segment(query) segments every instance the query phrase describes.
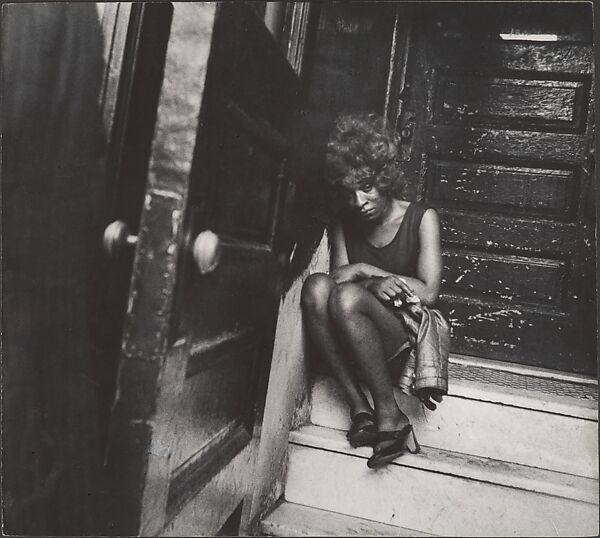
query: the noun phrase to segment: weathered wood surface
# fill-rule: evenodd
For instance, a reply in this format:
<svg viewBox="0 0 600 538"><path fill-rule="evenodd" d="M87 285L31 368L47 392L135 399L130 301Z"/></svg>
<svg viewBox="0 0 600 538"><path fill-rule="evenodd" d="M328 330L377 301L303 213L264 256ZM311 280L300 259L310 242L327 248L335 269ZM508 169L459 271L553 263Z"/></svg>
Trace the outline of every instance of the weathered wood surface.
<svg viewBox="0 0 600 538"><path fill-rule="evenodd" d="M258 382L269 366L281 285L280 266L288 246L278 233L289 178L287 166L288 139L299 89L297 76L252 8L241 4L175 4L169 39L129 298L117 397L113 410L113 436L109 454L109 465L122 509L119 531L150 534L194 527L196 535L216 531L228 518L239 503L212 506L209 518L187 521L212 494L211 483L238 491L232 498L241 499L252 477L232 461L248 460L255 451L251 442L260 399ZM190 245L198 233L207 229L220 234L223 255L213 273L201 276L190 259ZM125 451L127 459L122 461L119 451ZM176 349L180 360L171 361Z"/></svg>
<svg viewBox="0 0 600 538"><path fill-rule="evenodd" d="M566 265L564 261L557 260L456 249L445 249L443 253L444 266L443 285L446 291L472 296L483 300L490 299L513 301L517 303L531 303L564 309L566 290L564 286L566 278Z"/></svg>
<svg viewBox="0 0 600 538"><path fill-rule="evenodd" d="M229 468L229 461L239 453L248 454L262 395L258 387L260 378L267 374L272 350L277 310L281 289L281 263L289 246L281 239L280 226L289 178L287 162L291 124L299 92L299 79L262 22L248 6L221 5L217 10L212 50L207 67L207 80L195 152L189 202L195 215L187 224L191 237L208 228L221 236L223 249L220 264L211 274L200 276L186 267L179 282L179 319L175 326L175 338L187 338L190 352L185 383L179 406L180 411L171 425L173 451L171 460L172 475L167 512L170 530L198 524L184 521L200 498L206 498L205 488L221 468ZM212 512L210 528L220 519L222 525L229 515L230 503L224 502L220 511ZM218 481L229 475L233 487L252 480L246 470L235 477L227 470Z"/></svg>
<svg viewBox="0 0 600 538"><path fill-rule="evenodd" d="M509 77L462 76L451 71L438 73L436 95L437 99L433 107L434 122L460 122L471 125L509 123L533 126L538 130L542 129L573 130L581 128L582 112L577 105L587 92L585 80L574 80L532 79Z"/></svg>
<svg viewBox="0 0 600 538"><path fill-rule="evenodd" d="M406 83L399 97L397 129L409 126L408 136L402 139L404 154L412 157L404 166L408 177L422 178L416 192L441 211L445 256L443 309L457 322L453 332L454 351L577 371L594 371L593 301L595 292L591 291L593 256L581 233L593 226L594 216L581 204L591 195L589 165L592 131L592 77L591 44L580 38L588 22L579 8L562 7L567 21L558 42L501 41L495 32L523 32L527 24L515 16L520 7L498 12L496 19L482 16L496 8L483 6L468 13L449 10L426 10L407 40L408 53L396 68L399 73L406 71ZM535 21L533 33L557 31L557 23L540 13L526 20ZM481 18L481 25L464 23ZM553 336L540 339L545 330Z"/></svg>
<svg viewBox="0 0 600 538"><path fill-rule="evenodd" d="M588 74L592 72L592 62L593 56L591 47L578 44L553 43L491 42L480 42L476 47L467 39L447 39L439 50L439 65L453 65L457 58L461 58L467 65L477 65L480 72L491 73L507 70L558 73L565 70L565 66L569 66L567 73Z"/></svg>
<svg viewBox="0 0 600 538"><path fill-rule="evenodd" d="M116 505L120 507L116 522L118 533L157 534L165 523L167 497L171 470L169 464L171 439L165 434L172 419L172 411L167 404L181 390L185 373L185 360L178 360L172 367L168 359L173 318L177 311L173 303L178 264L185 237L183 224L210 45L214 4L177 4L174 10L152 149L147 192L141 219L125 326L124 339L116 401L113 408L112 429L106 466L115 487ZM144 405L130 405L139 399Z"/></svg>
<svg viewBox="0 0 600 538"><path fill-rule="evenodd" d="M497 20L486 17L497 8L485 6L470 12L448 9L424 11L405 48L396 54L407 61L396 64L397 73L406 72L404 90L399 96L397 128L408 133L402 138L403 154L412 158L404 165L408 177L420 178L418 195L439 209L442 218L445 267L442 306L457 323L453 331L453 351L574 371L595 371L593 268L595 264L591 239L584 234L594 227L594 213L586 208L592 190L589 163L592 136L593 92L591 44L581 39L590 21L579 7L562 6L560 11L568 21L558 42L500 41L497 32L520 33L525 26L532 33L552 33L558 26L541 13L530 13L525 21L516 15L524 11L517 5L498 11ZM568 26L573 39L565 37Z"/></svg>
<svg viewBox="0 0 600 538"><path fill-rule="evenodd" d="M239 353L245 349L234 345L228 354L219 354L218 362L211 364L204 370L185 380L178 402L178 411L170 425L170 434L174 440L171 456L171 464L174 474L180 474L186 465L198 458L206 444L219 442L218 437L223 433L235 429L252 411L252 405L249 401L250 391L245 387L252 375L252 364L256 346L254 342L247 354Z"/></svg>
<svg viewBox="0 0 600 538"><path fill-rule="evenodd" d="M186 521L180 514L189 503L195 504L197 497L205 497L204 490L210 481L232 465L232 461L242 451L248 447L251 437L243 424L224 421L221 416L221 422L228 425L212 436L209 441L203 449L197 450L197 439L191 439L196 447L194 455L186 462L173 470L168 493L166 513L166 528L172 525L173 520ZM213 516L222 526L231 514L230 501L223 499L221 508L217 505ZM249 472L251 464L247 468L239 471L239 475L232 478L232 483L228 486L234 490L238 484L244 484L245 488L249 487L251 480ZM212 530L204 529L199 528L197 532L203 534ZM178 439L177 443L183 443L187 439ZM242 490L235 495L242 498Z"/></svg>
<svg viewBox="0 0 600 538"><path fill-rule="evenodd" d="M547 220L540 220L532 221L525 217L497 214L490 220L488 212L480 214L469 212L440 208L440 212L443 223L442 236L445 243L452 244L467 244L480 250L484 250L488 247L498 251L512 251L516 253L545 253L552 257L558 257L564 253L573 251L576 246L577 229L574 223L566 223ZM551 241L544 243L540 242L539 238L552 236Z"/></svg>
<svg viewBox="0 0 600 538"><path fill-rule="evenodd" d="M440 202L447 207L455 202L458 207L495 211L501 214L509 211L513 214L529 215L533 213L550 217L569 218L575 204L574 195L577 184L574 171L567 169L539 168L453 161L431 160L429 168L429 180L431 184L431 200Z"/></svg>
<svg viewBox="0 0 600 538"><path fill-rule="evenodd" d="M458 126L438 125L434 131L428 131L423 139L428 153L465 160L490 161L503 161L509 157L511 161L544 164L549 161L573 165L581 162L588 154L589 143L584 136L568 133L551 133L517 130L517 127L508 126L504 129L492 127L474 127L466 129Z"/></svg>
<svg viewBox="0 0 600 538"><path fill-rule="evenodd" d="M416 10L417 14L431 18L441 29L444 36L461 39L470 39L478 44L477 48L485 48L487 44L480 41L492 40L501 44L504 39L523 45L531 45L531 40L523 39L528 35L539 37L544 34L555 40L551 45L567 45L573 43L589 43L592 39L592 25L586 24L591 18L591 5L583 3L574 4L567 7L562 3L536 2L521 2L517 5L506 2L489 2L487 3L472 3L467 10L461 11L451 4L432 4L422 3ZM499 37L503 33L503 40Z"/></svg>
<svg viewBox="0 0 600 538"><path fill-rule="evenodd" d="M239 508L240 503L244 501L251 493L254 478L252 474L256 453L257 438L255 438L240 451L227 465L215 470L216 472L204 486L175 516L162 531L159 535L176 537L187 536L193 537L200 536L216 536L222 529L225 521L224 514L230 514ZM236 535L238 525L234 525L234 529L224 535Z"/></svg>

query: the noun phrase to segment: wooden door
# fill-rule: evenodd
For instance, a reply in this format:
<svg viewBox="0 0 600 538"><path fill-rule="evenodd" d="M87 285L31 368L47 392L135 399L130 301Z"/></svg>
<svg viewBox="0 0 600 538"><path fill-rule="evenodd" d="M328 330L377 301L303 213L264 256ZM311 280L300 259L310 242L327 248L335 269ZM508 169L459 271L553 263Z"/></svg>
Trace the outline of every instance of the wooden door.
<svg viewBox="0 0 600 538"><path fill-rule="evenodd" d="M252 7L239 3L174 3L148 174L139 226L128 223L136 235L117 234L117 240L135 245L135 250L106 465L114 488L115 529L119 533L149 535L160 533L239 452L247 448L253 435L257 408L257 380L268 367L279 298L279 273L287 248L279 233L288 179L286 166L291 122L299 88L297 76ZM237 477L224 489L232 494L216 500L218 513L203 527L202 505L196 511L194 532L199 535L216 533L235 508L236 490L242 489L244 477Z"/></svg>
<svg viewBox="0 0 600 538"><path fill-rule="evenodd" d="M443 226L444 273L442 306L453 325L453 352L589 374L595 371L595 278L593 161L591 156L593 127L593 72L591 38L591 5L512 3L462 6L442 4L420 9L400 23L399 43L406 44L395 73L398 109L394 109L405 158L411 158L405 169L408 178L419 178L417 195L440 210Z"/></svg>
<svg viewBox="0 0 600 538"><path fill-rule="evenodd" d="M3 465L4 531L14 535L105 535L107 519L100 508L105 494L102 451L115 376L130 268L125 257L112 264L102 251L102 232L112 218L124 218L121 209L140 213L146 173L132 165L143 161L150 143L157 96L156 72L161 70L161 56L145 54L166 35L161 30L169 5L70 3L17 3L2 6L2 83L3 265L3 360ZM125 105L133 90L137 94L134 107ZM141 192L135 197L130 187L141 184ZM143 79L144 93L138 92Z"/></svg>

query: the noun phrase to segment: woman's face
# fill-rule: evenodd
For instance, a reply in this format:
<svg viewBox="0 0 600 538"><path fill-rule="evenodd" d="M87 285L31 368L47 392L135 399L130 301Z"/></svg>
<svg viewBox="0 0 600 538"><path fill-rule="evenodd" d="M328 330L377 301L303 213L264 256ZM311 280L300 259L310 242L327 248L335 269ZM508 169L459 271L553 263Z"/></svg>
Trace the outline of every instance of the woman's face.
<svg viewBox="0 0 600 538"><path fill-rule="evenodd" d="M375 222L381 219L390 202L390 197L382 192L376 187L374 179L363 179L343 186L344 194L344 199L347 206L365 222Z"/></svg>

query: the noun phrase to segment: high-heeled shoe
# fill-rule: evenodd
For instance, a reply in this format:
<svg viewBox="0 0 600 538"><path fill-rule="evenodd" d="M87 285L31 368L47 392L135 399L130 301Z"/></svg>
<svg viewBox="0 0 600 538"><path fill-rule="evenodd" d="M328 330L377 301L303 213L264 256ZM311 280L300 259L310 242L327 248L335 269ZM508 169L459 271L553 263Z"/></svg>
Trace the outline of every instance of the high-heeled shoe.
<svg viewBox="0 0 600 538"><path fill-rule="evenodd" d="M379 468L391 462L402 455L407 451L413 454L420 453L420 447L411 424L408 424L400 430L392 431L381 431L377 433L376 444L381 442L390 441L394 442L375 452L367 461L367 467L374 469ZM411 433L413 437L415 448L414 450L408 447L408 441Z"/></svg>
<svg viewBox="0 0 600 538"><path fill-rule="evenodd" d="M373 446L377 438L377 430L373 414L369 412L364 411L356 414L352 417L352 424L347 434L347 438L351 446L355 448L363 446ZM361 420L367 423L359 426Z"/></svg>

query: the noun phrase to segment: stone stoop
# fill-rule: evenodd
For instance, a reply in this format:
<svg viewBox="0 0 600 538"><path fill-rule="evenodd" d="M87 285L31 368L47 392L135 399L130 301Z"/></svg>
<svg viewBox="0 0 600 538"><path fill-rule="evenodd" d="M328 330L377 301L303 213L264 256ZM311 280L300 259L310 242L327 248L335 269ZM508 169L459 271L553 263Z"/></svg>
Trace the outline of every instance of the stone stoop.
<svg viewBox="0 0 600 538"><path fill-rule="evenodd" d="M475 359L453 357L449 370L449 394L435 411L428 410L415 398L396 391L397 402L411 420L419 443L426 446L598 479L598 428L597 383L584 377L513 365L506 366L510 371L496 369L504 364L486 360L485 366ZM319 376L313 383L311 424L346 431L350 426L350 421L341 391L334 379L329 376Z"/></svg>
<svg viewBox="0 0 600 538"><path fill-rule="evenodd" d="M598 535L598 482L592 479L427 447L418 455L407 454L384 468L375 471L367 468L366 461L372 452L369 448L352 449L347 443L344 431L310 425L291 434L288 472L284 499L289 502L427 533L445 536L590 536Z"/></svg>
<svg viewBox="0 0 600 538"><path fill-rule="evenodd" d="M260 531L262 536L270 536L301 537L320 536L378 536L401 537L411 537L432 536L429 534L352 516L283 501L261 522Z"/></svg>
<svg viewBox="0 0 600 538"><path fill-rule="evenodd" d="M371 454L371 448L352 449L344 436L350 422L337 383L327 376L319 376L313 384L311 423L290 434L288 474L283 502L263 521L262 532L267 535L288 536L408 536L427 535L460 536L598 536L598 460L597 385L593 380L579 376L488 361L484 362L462 357L453 357L450 369L450 393L436 411L428 411L414 398L397 393L398 402L410 417L422 448L420 455L407 454L384 468L375 471L367 468L366 460Z"/></svg>

